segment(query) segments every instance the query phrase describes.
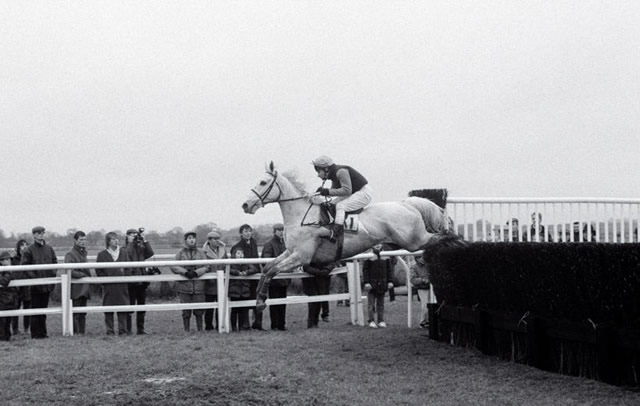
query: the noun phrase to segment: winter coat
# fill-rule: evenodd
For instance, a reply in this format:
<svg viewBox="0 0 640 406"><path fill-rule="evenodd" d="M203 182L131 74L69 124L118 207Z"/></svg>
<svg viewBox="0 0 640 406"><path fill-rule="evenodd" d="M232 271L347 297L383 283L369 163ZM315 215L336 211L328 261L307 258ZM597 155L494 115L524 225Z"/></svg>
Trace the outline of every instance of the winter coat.
<svg viewBox="0 0 640 406"><path fill-rule="evenodd" d="M262 258L276 258L286 250L284 239L275 236L263 246L262 254ZM290 279L273 279L270 285L274 287L287 287L290 283Z"/></svg>
<svg viewBox="0 0 640 406"><path fill-rule="evenodd" d="M127 283L108 283L102 285L103 289L103 306L110 305L130 305L129 293ZM117 261L114 261L110 253L106 249L98 253L96 260L97 263L104 262L110 263L115 262L129 262L129 259L125 249L120 249L119 255ZM129 268L120 267L122 268L96 268L96 274L98 277L113 276L127 276L131 274Z"/></svg>
<svg viewBox="0 0 640 406"><path fill-rule="evenodd" d="M222 241L218 241L220 245L213 245L208 241L203 245L203 250L207 259L224 259L228 258L226 250L225 245ZM210 295L217 295L217 280L205 280L205 294ZM210 265L207 273L216 273L217 270L224 270L226 266L222 265Z"/></svg>
<svg viewBox="0 0 640 406"><path fill-rule="evenodd" d="M231 279L229 283L229 292L228 294L230 298L240 298L249 299L251 296L251 281L247 280L243 280ZM259 270L256 265L250 264L245 264L241 265L232 265L230 271L230 275L234 276L238 276L245 272L246 276L255 274L259 272Z"/></svg>
<svg viewBox="0 0 640 406"><path fill-rule="evenodd" d="M129 242L126 247L127 254L131 262L140 262L145 261L153 256L154 252L148 241L141 244L133 242ZM146 268L142 267L138 267L134 268L130 268L131 275L147 275ZM136 285L141 286L147 287L151 284L148 282L135 282L129 285L132 286Z"/></svg>
<svg viewBox="0 0 640 406"><path fill-rule="evenodd" d="M65 263L88 263L86 249L78 246L74 245L70 251L65 254ZM71 299L77 299L83 297L90 298L90 284L71 284ZM77 279L91 276L90 269L73 269L71 272L71 278Z"/></svg>
<svg viewBox="0 0 640 406"><path fill-rule="evenodd" d="M388 258L380 259L375 258L364 261L363 270L363 284L371 284L371 291L375 293L385 293L388 289L388 283L393 283L393 267L390 259Z"/></svg>
<svg viewBox="0 0 640 406"><path fill-rule="evenodd" d="M257 243L254 238L250 238L248 241L241 238L231 249L231 253L235 253L236 249L242 249L245 259L252 258L260 258ZM258 282L257 280L250 280L242 283L248 283L250 292L249 297L255 298ZM255 273L260 272L260 265L252 265L246 270L251 274Z"/></svg>
<svg viewBox="0 0 640 406"><path fill-rule="evenodd" d="M185 276L186 272L190 270L195 271L198 277L196 278L176 282L176 290L178 293L191 294L203 294L205 290L205 280L197 279L208 271L209 267L205 265L198 267L194 265L184 266L172 266L171 269L173 273ZM196 247L189 247L185 246L176 254L175 259L178 260L202 260L206 259L204 252Z"/></svg>
<svg viewBox="0 0 640 406"><path fill-rule="evenodd" d="M411 266L410 273L410 281L413 286L417 289L430 289L430 283L429 272L426 264L422 258L417 258L415 264Z"/></svg>
<svg viewBox="0 0 640 406"><path fill-rule="evenodd" d="M53 249L45 243L41 244L34 242L33 244L29 245L22 255L21 265L52 264L57 264L57 258ZM39 278L56 277L56 269L47 270L27 271L28 278L35 279ZM30 291L33 293L47 293L53 291L55 285L52 284L48 285L35 285L30 287Z"/></svg>
<svg viewBox="0 0 640 406"><path fill-rule="evenodd" d="M18 294L19 300L30 302L31 298L30 291L31 293L30 286L22 286L18 288ZM20 272L13 272L13 279L29 279L29 276L27 272L22 271ZM11 257L11 265L21 265L21 256L16 256Z"/></svg>
<svg viewBox="0 0 640 406"><path fill-rule="evenodd" d="M302 278L302 287L304 295L312 296L329 293L324 287L330 287L330 273L335 267L335 263L328 263L330 264L318 265L312 264L303 266L304 272L315 276L312 278Z"/></svg>
<svg viewBox="0 0 640 406"><path fill-rule="evenodd" d="M14 287L10 287L8 286L10 282L13 278L15 273L13 272L0 272L0 310L10 310L18 308L18 289Z"/></svg>

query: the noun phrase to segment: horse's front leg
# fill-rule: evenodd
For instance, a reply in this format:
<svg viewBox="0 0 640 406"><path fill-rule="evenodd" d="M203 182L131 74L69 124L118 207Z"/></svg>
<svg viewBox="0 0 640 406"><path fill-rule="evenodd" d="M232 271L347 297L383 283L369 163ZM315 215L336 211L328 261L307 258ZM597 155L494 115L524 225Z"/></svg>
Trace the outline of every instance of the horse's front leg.
<svg viewBox="0 0 640 406"><path fill-rule="evenodd" d="M271 280L277 275L282 272L289 272L304 264L298 252L293 254L288 251L283 252L277 259L270 263L271 267L266 267L258 285L257 289L256 310L260 312L266 308L266 301Z"/></svg>

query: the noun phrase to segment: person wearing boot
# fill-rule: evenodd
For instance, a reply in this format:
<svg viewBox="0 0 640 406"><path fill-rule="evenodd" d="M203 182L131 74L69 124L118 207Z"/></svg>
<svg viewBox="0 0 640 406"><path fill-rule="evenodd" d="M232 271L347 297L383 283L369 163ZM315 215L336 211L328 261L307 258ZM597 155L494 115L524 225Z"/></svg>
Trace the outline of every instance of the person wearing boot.
<svg viewBox="0 0 640 406"><path fill-rule="evenodd" d="M181 303L205 303L205 281L198 279L208 271L209 267L205 265L200 267L193 265L183 267L179 266L172 266L171 269L173 273L184 276L185 280L176 282L176 288L180 298ZM203 251L197 247L197 234L193 231L188 231L184 236L185 246L176 254L175 259L187 261L194 260L203 260L207 259ZM204 309L186 309L182 311L183 324L185 332L190 332L190 321L192 312L196 321L196 326L198 331L203 331L203 321Z"/></svg>
<svg viewBox="0 0 640 406"><path fill-rule="evenodd" d="M74 235L74 244L70 251L65 254L65 263L87 263L86 238L86 234L82 231L77 231ZM71 296L73 307L85 307L90 296L90 284L71 284ZM73 334L85 334L86 317L86 313L73 313ZM91 276L89 269L74 269L70 271L72 279L78 279Z"/></svg>
<svg viewBox="0 0 640 406"><path fill-rule="evenodd" d="M144 236L144 228L132 229L127 230L127 241L126 250L131 262L140 262L145 261L153 256L154 252L151 246ZM130 301L130 305L143 305L146 303L147 289L150 284L149 282L133 282L128 285ZM135 313L136 315L136 328L138 336L146 334L145 327L145 317L146 313L143 311L139 311ZM131 275L147 275L147 268L131 268ZM127 325L128 333L132 334L132 314L128 314Z"/></svg>

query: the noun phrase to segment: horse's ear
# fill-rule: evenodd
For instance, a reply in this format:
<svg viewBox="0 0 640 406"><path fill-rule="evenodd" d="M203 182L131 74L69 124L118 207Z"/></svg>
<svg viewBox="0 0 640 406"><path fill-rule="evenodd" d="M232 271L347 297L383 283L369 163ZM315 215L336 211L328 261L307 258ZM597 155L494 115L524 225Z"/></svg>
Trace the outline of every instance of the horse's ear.
<svg viewBox="0 0 640 406"><path fill-rule="evenodd" d="M275 166L273 161L271 161L269 165L269 171L273 173L275 170Z"/></svg>

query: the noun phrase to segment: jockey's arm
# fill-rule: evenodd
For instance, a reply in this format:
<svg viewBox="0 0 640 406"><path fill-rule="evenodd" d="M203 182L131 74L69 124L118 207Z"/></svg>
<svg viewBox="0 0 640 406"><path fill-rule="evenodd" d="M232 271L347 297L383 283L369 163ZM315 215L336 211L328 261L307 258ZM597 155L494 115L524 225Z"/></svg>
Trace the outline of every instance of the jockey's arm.
<svg viewBox="0 0 640 406"><path fill-rule="evenodd" d="M337 171L336 176L340 183L341 187L337 189L330 189L329 196L348 196L352 194L352 186L350 177L347 169L341 169Z"/></svg>

